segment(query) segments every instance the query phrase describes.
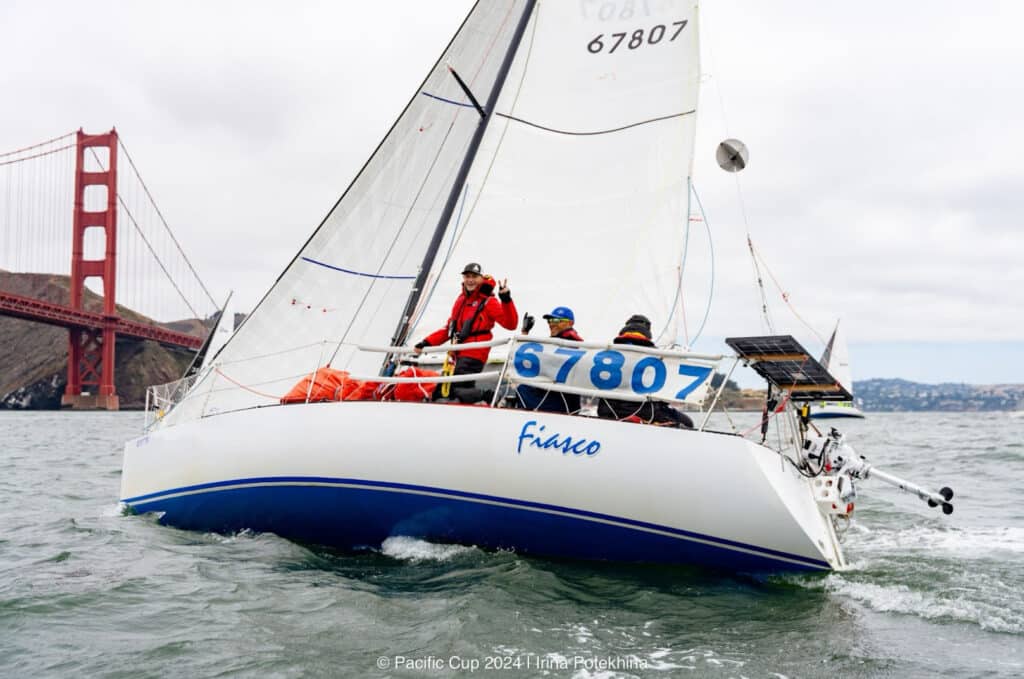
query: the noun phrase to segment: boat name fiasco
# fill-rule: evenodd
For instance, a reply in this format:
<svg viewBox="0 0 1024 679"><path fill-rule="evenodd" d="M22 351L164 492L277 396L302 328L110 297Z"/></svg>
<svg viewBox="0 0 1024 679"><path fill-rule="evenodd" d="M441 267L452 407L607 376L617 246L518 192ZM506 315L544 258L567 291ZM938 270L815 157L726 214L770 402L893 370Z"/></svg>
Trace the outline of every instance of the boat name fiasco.
<svg viewBox="0 0 1024 679"><path fill-rule="evenodd" d="M601 443L595 440L589 441L583 438L574 439L570 436L558 433L544 434L546 426L540 424L535 420L530 420L524 424L518 437L517 454L521 454L524 445L541 449L562 449L563 455L571 453L577 456L584 455L591 457L597 454L601 448ZM535 427L535 433L530 432Z"/></svg>

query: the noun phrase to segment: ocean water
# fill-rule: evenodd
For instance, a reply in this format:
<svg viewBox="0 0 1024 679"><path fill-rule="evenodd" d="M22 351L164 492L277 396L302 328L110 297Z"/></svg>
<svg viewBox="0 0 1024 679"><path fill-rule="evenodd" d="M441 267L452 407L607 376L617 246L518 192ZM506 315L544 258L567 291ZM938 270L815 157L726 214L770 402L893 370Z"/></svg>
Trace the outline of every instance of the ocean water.
<svg viewBox="0 0 1024 679"><path fill-rule="evenodd" d="M957 510L949 517L877 481L861 482L857 513L844 541L853 570L839 574L760 577L689 569L547 560L400 538L390 539L377 551L348 555L299 545L268 534L214 535L162 527L150 516L123 515L117 503L122 442L140 431L141 413L0 413L0 677L451 677L1024 677L1024 514L1018 488L1024 472L1024 418L1019 414L870 414L868 419L841 425L850 442L876 466L927 486L952 486ZM740 414L738 425L756 420L756 415Z"/></svg>

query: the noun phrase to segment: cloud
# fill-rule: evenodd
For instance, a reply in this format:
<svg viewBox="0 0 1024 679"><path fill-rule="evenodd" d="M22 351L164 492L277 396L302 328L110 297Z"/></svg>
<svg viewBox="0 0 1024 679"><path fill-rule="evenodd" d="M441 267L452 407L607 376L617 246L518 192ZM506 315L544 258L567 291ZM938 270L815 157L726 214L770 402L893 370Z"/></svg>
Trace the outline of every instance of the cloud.
<svg viewBox="0 0 1024 679"><path fill-rule="evenodd" d="M1024 112L1024 95L1015 84L1024 59L1024 51L1012 35L1023 11L1013 3L987 3L968 13L953 3L929 3L928 8L868 3L853 13L828 5L705 3L704 30L711 43L704 65L709 71L700 130L706 141L698 146L697 185L712 216L722 268L741 270L746 248L728 242L742 239L747 226L769 267L809 323L824 330L840 309L855 322L846 326L851 334L874 340L1024 340L1024 323L1017 312L1024 300L1021 287L1024 240L1016 235L1024 197L1024 173L1012 149L1024 147L1024 133L1015 122ZM744 211L728 206L737 201L736 186L711 163L713 144L728 135L742 138L751 148L751 162L739 178ZM770 300L779 319L791 316L769 282ZM720 93L729 115L717 113Z"/></svg>

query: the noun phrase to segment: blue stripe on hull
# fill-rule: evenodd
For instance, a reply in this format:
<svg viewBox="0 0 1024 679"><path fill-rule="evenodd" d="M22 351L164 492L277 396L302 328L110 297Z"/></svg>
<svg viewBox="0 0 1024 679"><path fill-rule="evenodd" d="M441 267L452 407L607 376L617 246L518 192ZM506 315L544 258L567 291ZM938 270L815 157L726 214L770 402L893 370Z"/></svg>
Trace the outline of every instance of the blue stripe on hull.
<svg viewBox="0 0 1024 679"><path fill-rule="evenodd" d="M626 562L694 564L743 571L791 571L831 569L827 562L663 526L567 508L469 493L378 482L301 477L291 479L278 477L214 483L122 499L137 512L163 512L162 523L190 530L233 532L245 529L274 533L297 541L343 548L378 547L387 537L404 536L547 556Z"/></svg>

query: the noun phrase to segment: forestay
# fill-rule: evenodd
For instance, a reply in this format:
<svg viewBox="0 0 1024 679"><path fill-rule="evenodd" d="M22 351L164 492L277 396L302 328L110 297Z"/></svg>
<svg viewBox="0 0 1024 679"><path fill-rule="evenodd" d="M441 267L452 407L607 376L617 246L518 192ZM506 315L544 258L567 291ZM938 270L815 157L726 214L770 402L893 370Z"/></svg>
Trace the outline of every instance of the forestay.
<svg viewBox="0 0 1024 679"><path fill-rule="evenodd" d="M447 239L437 266L439 286L423 314L414 338L444 325L465 262L478 261L499 280L508 277L518 309L539 315L560 304L574 309L579 332L587 339L609 341L632 313L644 313L654 322L654 338L660 346L675 342L680 316L680 268L689 208L688 201L699 78L696 2L675 0L642 2L586 1L538 2L467 182L459 223Z"/></svg>

